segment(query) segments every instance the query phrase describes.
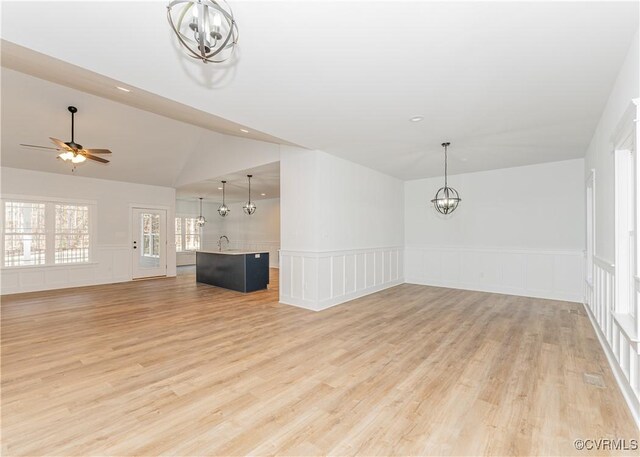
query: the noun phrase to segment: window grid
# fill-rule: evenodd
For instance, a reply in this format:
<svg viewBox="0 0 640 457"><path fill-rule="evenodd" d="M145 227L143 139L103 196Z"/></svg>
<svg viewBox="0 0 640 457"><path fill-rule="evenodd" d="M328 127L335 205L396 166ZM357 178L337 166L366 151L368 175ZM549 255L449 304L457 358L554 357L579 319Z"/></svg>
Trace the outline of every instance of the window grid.
<svg viewBox="0 0 640 457"><path fill-rule="evenodd" d="M47 201L16 201L2 200L3 213L2 258L0 265L4 267L46 266L66 264L88 263L91 257L90 246L92 239L90 222L92 211L91 206L86 204L62 203Z"/></svg>
<svg viewBox="0 0 640 457"><path fill-rule="evenodd" d="M54 261L56 264L75 263L89 262L89 248L90 244L89 221L89 208L87 205L55 204L55 257Z"/></svg>
<svg viewBox="0 0 640 457"><path fill-rule="evenodd" d="M196 222L197 218L193 217L184 218L185 224L185 251L193 251L201 249L201 238L200 229Z"/></svg>
<svg viewBox="0 0 640 457"><path fill-rule="evenodd" d="M180 218L175 218L175 238L176 252L180 252L183 251L182 234L182 219Z"/></svg>
<svg viewBox="0 0 640 457"><path fill-rule="evenodd" d="M159 245L160 233L160 215L156 214L142 213L143 220L142 233L142 256L158 258L160 257L160 249Z"/></svg>
<svg viewBox="0 0 640 457"><path fill-rule="evenodd" d="M11 201L5 203L4 234L4 266L21 266L44 265L46 261L45 204L41 203L19 202Z"/></svg>

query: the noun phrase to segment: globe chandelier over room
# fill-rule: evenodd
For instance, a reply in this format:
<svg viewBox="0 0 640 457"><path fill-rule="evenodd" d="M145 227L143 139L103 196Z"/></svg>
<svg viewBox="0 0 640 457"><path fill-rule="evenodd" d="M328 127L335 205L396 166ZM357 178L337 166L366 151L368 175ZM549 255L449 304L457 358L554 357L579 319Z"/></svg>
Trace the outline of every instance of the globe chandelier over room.
<svg viewBox="0 0 640 457"><path fill-rule="evenodd" d="M440 213L446 215L452 213L457 207L461 199L457 191L453 188L448 186L447 167L447 150L450 145L449 141L441 144L444 148L445 156L445 167L444 169L445 185L437 191L435 198L431 200L436 210Z"/></svg>
<svg viewBox="0 0 640 457"><path fill-rule="evenodd" d="M250 173L248 176L247 174L248 182L248 201L243 205L243 209L245 213L245 214L250 215L254 214L256 210L256 205L251 200L251 180L252 176Z"/></svg>
<svg viewBox="0 0 640 457"><path fill-rule="evenodd" d="M203 197L199 197L200 203L200 214L198 218L196 220L196 225L199 227L201 227L205 225L206 224L206 220L203 215L202 212Z"/></svg>
<svg viewBox="0 0 640 457"><path fill-rule="evenodd" d="M225 201L225 192L226 182L228 181L221 181L222 183L223 201L221 206L217 210L220 216L225 217L229 214L230 210L226 204Z"/></svg>
<svg viewBox="0 0 640 457"><path fill-rule="evenodd" d="M173 0L167 7L167 17L170 25L177 37L180 44L189 56L202 62L221 63L227 60L233 55L238 39L238 28L231 9L224 0Z"/></svg>

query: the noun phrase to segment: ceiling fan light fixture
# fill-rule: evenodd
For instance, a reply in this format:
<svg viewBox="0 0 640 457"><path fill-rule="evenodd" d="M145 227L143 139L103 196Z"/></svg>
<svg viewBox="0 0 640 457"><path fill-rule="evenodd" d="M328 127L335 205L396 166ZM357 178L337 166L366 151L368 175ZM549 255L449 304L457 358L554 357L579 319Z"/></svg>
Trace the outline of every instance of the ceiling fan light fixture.
<svg viewBox="0 0 640 457"><path fill-rule="evenodd" d="M445 152L445 185L437 191L435 198L431 200L436 210L440 213L446 215L452 213L457 207L461 200L457 191L453 188L448 186L447 173L447 150L450 145L449 141L441 144Z"/></svg>
<svg viewBox="0 0 640 457"><path fill-rule="evenodd" d="M256 205L251 200L251 181L252 175L247 175L248 179L249 187L248 185L249 192L248 194L249 198L247 202L243 205L243 210L247 215L251 215L255 213L256 209Z"/></svg>
<svg viewBox="0 0 640 457"><path fill-rule="evenodd" d="M65 161L69 160L73 160L74 156L73 152L69 151L66 151L61 153L57 156L61 159Z"/></svg>
<svg viewBox="0 0 640 457"><path fill-rule="evenodd" d="M230 210L226 204L225 201L225 193L226 181L222 181L222 185L224 186L218 189L222 189L223 193L223 200L222 205L218 208L218 212L221 217L225 217L229 214Z"/></svg>
<svg viewBox="0 0 640 457"><path fill-rule="evenodd" d="M167 7L167 19L180 44L189 56L205 63L221 63L232 57L238 40L238 28L231 9L224 0L173 0Z"/></svg>
<svg viewBox="0 0 640 457"><path fill-rule="evenodd" d="M57 151L57 157L64 161L71 161L74 165L72 170L76 169L75 165L84 162L88 159L102 163L108 163L110 161L97 156L103 154L111 154L111 151L107 149L86 149L81 145L75 142L75 115L79 110L74 106L68 106L67 110L71 113L71 141L65 142L53 137L48 137L56 147L51 147L28 144L19 144L24 147Z"/></svg>

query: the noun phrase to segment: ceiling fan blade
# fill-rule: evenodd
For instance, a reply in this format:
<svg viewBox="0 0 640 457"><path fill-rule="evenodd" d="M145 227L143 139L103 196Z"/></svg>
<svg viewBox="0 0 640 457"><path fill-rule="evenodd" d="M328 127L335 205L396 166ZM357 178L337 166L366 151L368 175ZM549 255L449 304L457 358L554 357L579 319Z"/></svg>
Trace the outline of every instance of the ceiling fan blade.
<svg viewBox="0 0 640 457"><path fill-rule="evenodd" d="M70 147L60 140L52 137L49 139L61 149L68 151L72 151L72 149Z"/></svg>
<svg viewBox="0 0 640 457"><path fill-rule="evenodd" d="M110 150L106 149L83 149L84 152L91 154L111 154L112 152Z"/></svg>
<svg viewBox="0 0 640 457"><path fill-rule="evenodd" d="M103 163L109 163L110 161L97 156L92 155L88 153L81 153L81 155L82 155L88 159L89 159Z"/></svg>
<svg viewBox="0 0 640 457"><path fill-rule="evenodd" d="M19 145L23 147L36 148L41 149L54 150L58 151L59 150L58 148L48 147L36 145L25 144L21 144Z"/></svg>

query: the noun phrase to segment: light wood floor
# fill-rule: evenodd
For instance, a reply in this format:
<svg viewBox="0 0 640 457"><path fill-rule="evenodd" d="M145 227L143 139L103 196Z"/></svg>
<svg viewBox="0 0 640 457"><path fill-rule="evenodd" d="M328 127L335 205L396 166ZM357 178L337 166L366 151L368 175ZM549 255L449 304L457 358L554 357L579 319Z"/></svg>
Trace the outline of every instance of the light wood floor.
<svg viewBox="0 0 640 457"><path fill-rule="evenodd" d="M243 454L318 455L480 455L586 455L573 450L573 440L608 438L635 439L639 437L582 306L570 303L412 285L403 285L318 313L278 304L276 289L245 295L195 283L192 275L166 279L8 296L2 299L2 455L239 455ZM602 376L605 388L584 382L584 372Z"/></svg>

